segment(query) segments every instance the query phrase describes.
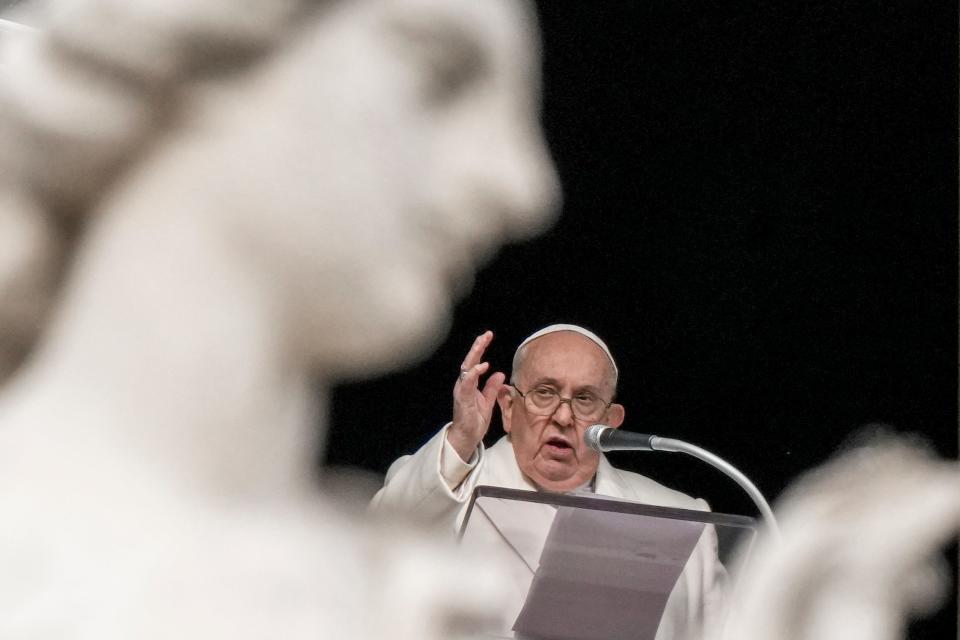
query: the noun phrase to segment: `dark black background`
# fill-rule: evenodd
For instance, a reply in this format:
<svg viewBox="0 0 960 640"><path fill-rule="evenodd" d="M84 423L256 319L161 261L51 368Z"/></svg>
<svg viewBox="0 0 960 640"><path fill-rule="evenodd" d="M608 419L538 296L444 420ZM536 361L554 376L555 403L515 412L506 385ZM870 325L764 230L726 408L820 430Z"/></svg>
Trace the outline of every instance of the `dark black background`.
<svg viewBox="0 0 960 640"><path fill-rule="evenodd" d="M498 334L488 358L506 372L515 346L527 333L555 321L576 322L605 337L621 365L620 401L628 407L625 428L688 440L724 457L749 475L771 501L801 472L824 461L865 425L885 422L891 430L922 434L942 456L957 457L957 90L957 7L949 2L574 2L552 0L537 5L544 42L544 127L566 194L561 218L552 230L534 241L507 248L478 275L472 293L458 305L449 338L428 360L397 374L335 390L327 455L329 465L355 465L381 474L395 457L416 448L449 419L451 386L464 352L475 335L488 327ZM717 511L754 514L751 501L729 480L701 462L674 454L616 454L613 462L709 500ZM914 630L913 637L956 637L955 602L935 620Z"/></svg>

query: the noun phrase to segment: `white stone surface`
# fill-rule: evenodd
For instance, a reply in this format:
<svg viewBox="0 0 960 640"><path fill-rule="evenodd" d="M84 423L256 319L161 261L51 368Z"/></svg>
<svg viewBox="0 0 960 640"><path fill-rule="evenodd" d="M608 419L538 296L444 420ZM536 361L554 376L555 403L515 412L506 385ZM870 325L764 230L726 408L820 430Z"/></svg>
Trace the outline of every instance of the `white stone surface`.
<svg viewBox="0 0 960 640"><path fill-rule="evenodd" d="M51 4L49 17L34 37L18 39L0 82L0 247L0 344L8 372L0 403L0 638L454 638L470 632L500 602L493 571L398 525L366 525L331 508L311 479L326 412L316 387L344 377L370 375L421 357L445 334L453 298L469 289L474 271L502 244L543 230L557 209L558 185L538 127L538 53L531 9L513 0L354 0L349 2L136 0L78 0Z"/></svg>
<svg viewBox="0 0 960 640"><path fill-rule="evenodd" d="M780 544L769 538L763 539L746 564L735 571L739 586L735 609L727 630L726 640L891 640L903 638L909 618L933 611L941 605L953 578L936 558L960 531L960 468L955 461L939 460L905 441L885 438L865 447L852 451L803 476L776 506L783 540Z"/></svg>

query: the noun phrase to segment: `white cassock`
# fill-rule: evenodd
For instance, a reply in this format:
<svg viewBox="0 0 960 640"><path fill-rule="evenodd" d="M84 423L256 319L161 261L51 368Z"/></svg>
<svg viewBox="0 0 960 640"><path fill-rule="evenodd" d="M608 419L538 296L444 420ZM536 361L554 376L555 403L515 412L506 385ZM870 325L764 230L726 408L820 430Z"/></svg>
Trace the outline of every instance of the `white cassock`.
<svg viewBox="0 0 960 640"><path fill-rule="evenodd" d="M474 487L484 485L531 491L538 490L519 470L509 436L505 436L488 449L481 446L468 465L463 462L446 440L447 425L414 454L401 457L388 470L384 485L372 499L371 509L400 511L422 522L456 533L463 522ZM712 636L722 625L726 571L718 559L716 532L708 525L670 595L655 640L693 640ZM644 504L693 510L709 510L707 503L666 487L642 475L617 469L602 454L592 488L596 494ZM504 635L508 635L510 626L522 607L532 578L527 562L513 562L515 592L510 601L516 604L516 611L506 612ZM544 510L545 523L551 521L555 511L547 505L536 505ZM530 522L533 529L542 529L541 523ZM503 557L516 553L516 549L511 549Z"/></svg>

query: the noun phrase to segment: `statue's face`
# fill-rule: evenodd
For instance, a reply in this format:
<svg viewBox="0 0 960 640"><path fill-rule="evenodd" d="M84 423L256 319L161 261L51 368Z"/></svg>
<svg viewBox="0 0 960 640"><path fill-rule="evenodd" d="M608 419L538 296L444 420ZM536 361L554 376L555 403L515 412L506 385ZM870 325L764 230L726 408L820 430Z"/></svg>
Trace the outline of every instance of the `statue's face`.
<svg viewBox="0 0 960 640"><path fill-rule="evenodd" d="M530 8L516 0L347 0L322 4L302 18L281 43L244 70L188 85L172 120L176 125L155 144L151 156L127 174L125 194L150 204L157 215L202 226L227 249L211 258L246 262L243 273L264 294L258 303L275 307L290 352L304 355L325 375L363 374L401 364L422 353L445 333L453 297L469 290L475 269L503 243L535 233L549 223L559 201L558 183L538 126L539 81L537 44ZM129 209L128 199L114 198L114 208Z"/></svg>
<svg viewBox="0 0 960 640"><path fill-rule="evenodd" d="M388 0L362 0L336 4L316 32L303 38L304 63L296 70L306 87L293 117L314 119L315 128L284 133L302 158L301 164L279 156L304 193L310 201L299 203L305 214L288 227L287 249L310 261L308 273L291 272L294 304L303 304L300 329L322 370L338 373L361 373L405 362L444 335L453 298L470 290L474 271L503 243L532 234L550 223L558 202L559 186L538 125L539 81L537 42L529 8L515 0L415 0L399 3Z"/></svg>

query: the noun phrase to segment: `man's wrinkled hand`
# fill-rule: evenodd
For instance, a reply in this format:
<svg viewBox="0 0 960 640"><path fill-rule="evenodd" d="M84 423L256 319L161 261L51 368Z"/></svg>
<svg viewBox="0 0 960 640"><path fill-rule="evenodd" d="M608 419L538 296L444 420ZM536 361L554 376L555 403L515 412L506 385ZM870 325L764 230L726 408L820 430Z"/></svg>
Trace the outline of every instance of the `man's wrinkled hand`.
<svg viewBox="0 0 960 640"><path fill-rule="evenodd" d="M490 368L489 362L482 362L483 354L493 339L493 332L488 330L476 338L464 359L460 369L460 374L453 388L453 420L446 437L463 461L469 461L485 435L489 427L497 397L506 377L502 372L494 372L480 388L480 379Z"/></svg>

